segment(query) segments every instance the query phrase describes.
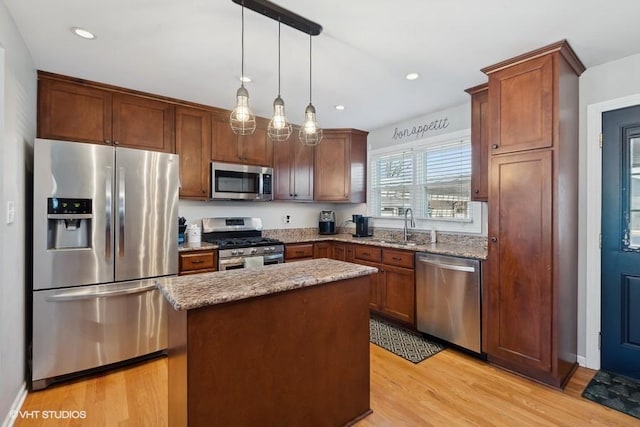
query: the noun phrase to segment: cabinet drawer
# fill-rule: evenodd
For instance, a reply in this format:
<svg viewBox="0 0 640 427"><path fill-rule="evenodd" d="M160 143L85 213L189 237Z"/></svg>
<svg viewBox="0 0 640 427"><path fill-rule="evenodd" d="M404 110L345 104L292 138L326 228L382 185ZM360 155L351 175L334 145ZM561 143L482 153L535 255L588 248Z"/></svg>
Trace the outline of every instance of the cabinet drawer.
<svg viewBox="0 0 640 427"><path fill-rule="evenodd" d="M179 268L181 272L188 271L208 269L212 269L216 267L214 252L212 251L194 251L190 252L179 254L180 264Z"/></svg>
<svg viewBox="0 0 640 427"><path fill-rule="evenodd" d="M382 249L378 247L362 246L359 245L355 247L355 259L364 260L375 262L380 262L382 258Z"/></svg>
<svg viewBox="0 0 640 427"><path fill-rule="evenodd" d="M306 244L294 244L285 246L285 260L292 260L304 258L313 258L314 253L313 248L313 243Z"/></svg>
<svg viewBox="0 0 640 427"><path fill-rule="evenodd" d="M413 252L399 251L401 250L384 249L382 253L382 261L384 264L402 267L407 268L414 268L414 258L415 256Z"/></svg>

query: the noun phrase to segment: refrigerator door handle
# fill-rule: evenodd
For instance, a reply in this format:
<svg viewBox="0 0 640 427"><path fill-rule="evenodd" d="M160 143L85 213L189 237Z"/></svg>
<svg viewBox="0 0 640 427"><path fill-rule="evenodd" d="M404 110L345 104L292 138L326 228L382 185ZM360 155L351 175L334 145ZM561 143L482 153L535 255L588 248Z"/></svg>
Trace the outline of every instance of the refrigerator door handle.
<svg viewBox="0 0 640 427"><path fill-rule="evenodd" d="M111 247L112 230L111 232L112 214L112 183L113 179L112 172L112 167L106 167L105 192L105 237L105 259L110 259L112 250Z"/></svg>
<svg viewBox="0 0 640 427"><path fill-rule="evenodd" d="M118 197L119 199L118 204L119 226L119 240L118 244L119 256L124 256L125 242L124 240L125 236L125 171L123 167L119 167L119 174Z"/></svg>
<svg viewBox="0 0 640 427"><path fill-rule="evenodd" d="M111 297L143 293L157 289L156 284L153 284L141 287L134 287L126 289L112 290L94 292L83 290L79 290L61 293L49 296L45 300L52 302L58 302L73 301L105 297Z"/></svg>

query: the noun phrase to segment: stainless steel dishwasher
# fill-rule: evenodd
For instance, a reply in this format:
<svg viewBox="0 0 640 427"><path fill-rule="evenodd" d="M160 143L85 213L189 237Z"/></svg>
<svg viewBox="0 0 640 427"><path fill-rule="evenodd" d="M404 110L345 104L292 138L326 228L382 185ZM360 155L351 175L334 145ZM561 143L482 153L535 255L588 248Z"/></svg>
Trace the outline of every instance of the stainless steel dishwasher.
<svg viewBox="0 0 640 427"><path fill-rule="evenodd" d="M481 310L480 305L481 297L480 264L478 260L425 253L416 253L416 295L417 329L432 336L442 339L477 353L481 353Z"/></svg>

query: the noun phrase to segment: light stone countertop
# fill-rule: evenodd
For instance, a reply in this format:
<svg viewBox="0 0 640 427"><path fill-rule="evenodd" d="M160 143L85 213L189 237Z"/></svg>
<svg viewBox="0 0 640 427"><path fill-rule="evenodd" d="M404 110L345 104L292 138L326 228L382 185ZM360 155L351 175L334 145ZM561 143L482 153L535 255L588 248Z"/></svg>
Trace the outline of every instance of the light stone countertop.
<svg viewBox="0 0 640 427"><path fill-rule="evenodd" d="M204 242L192 243L187 242L178 245L178 252L196 251L201 250L205 250L218 249L218 245L202 241Z"/></svg>
<svg viewBox="0 0 640 427"><path fill-rule="evenodd" d="M486 260L487 256L487 250L484 245L456 243L443 243L430 244L432 243L423 244L407 245L373 237L354 237L350 234L319 235L307 236L278 236L285 244L311 242L330 241L334 241L399 249L408 250L416 252L426 252L438 254Z"/></svg>
<svg viewBox="0 0 640 427"><path fill-rule="evenodd" d="M187 310L271 294L336 281L367 275L377 272L377 268L323 258L318 259L250 268L165 278L156 281L158 287L165 297L176 310Z"/></svg>

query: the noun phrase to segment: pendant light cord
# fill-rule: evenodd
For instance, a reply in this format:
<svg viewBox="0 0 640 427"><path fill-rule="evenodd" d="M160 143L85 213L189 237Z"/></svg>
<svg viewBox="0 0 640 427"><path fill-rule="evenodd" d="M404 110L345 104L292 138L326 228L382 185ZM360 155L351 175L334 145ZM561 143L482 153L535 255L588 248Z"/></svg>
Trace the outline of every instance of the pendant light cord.
<svg viewBox="0 0 640 427"><path fill-rule="evenodd" d="M310 55L309 62L310 64L309 71L310 79L309 77L310 86L309 90L310 96L310 103L311 105L312 95L312 36L313 35L309 34L309 43L310 47L309 49Z"/></svg>
<svg viewBox="0 0 640 427"><path fill-rule="evenodd" d="M280 94L281 82L281 24L279 19L278 21L278 97L280 97L281 93Z"/></svg>
<svg viewBox="0 0 640 427"><path fill-rule="evenodd" d="M244 87L244 33L244 4L242 4L241 11L241 53L242 51L241 60L241 86Z"/></svg>

